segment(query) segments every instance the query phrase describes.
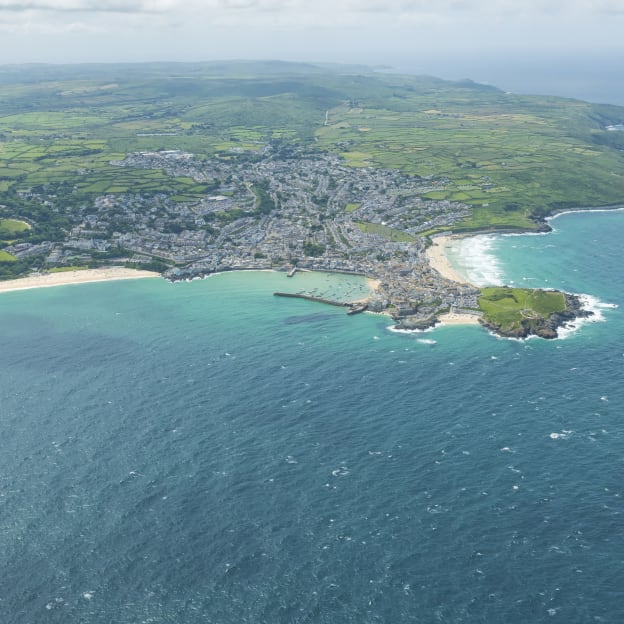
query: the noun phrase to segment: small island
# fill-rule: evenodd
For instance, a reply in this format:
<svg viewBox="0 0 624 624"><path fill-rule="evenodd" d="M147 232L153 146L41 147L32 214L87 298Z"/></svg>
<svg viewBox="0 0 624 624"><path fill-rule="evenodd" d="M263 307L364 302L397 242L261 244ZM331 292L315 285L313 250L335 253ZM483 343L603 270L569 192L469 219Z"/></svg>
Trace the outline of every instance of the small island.
<svg viewBox="0 0 624 624"><path fill-rule="evenodd" d="M499 336L514 338L526 338L530 336L536 336L547 339L558 338L558 328L564 327L576 319L591 316L592 312L583 308L580 298L576 295L553 290L511 288L506 286L484 288L478 302L483 312L482 325Z"/></svg>

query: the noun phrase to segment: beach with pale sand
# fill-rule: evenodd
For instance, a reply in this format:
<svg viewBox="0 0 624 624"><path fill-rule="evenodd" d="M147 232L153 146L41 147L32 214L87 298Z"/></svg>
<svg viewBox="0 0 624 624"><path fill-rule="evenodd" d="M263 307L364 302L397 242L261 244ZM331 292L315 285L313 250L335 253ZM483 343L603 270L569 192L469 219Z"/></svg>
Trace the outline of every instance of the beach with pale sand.
<svg viewBox="0 0 624 624"><path fill-rule="evenodd" d="M448 325L465 325L470 324L479 325L479 316L471 314L450 312L450 313L439 315L438 320L441 324Z"/></svg>
<svg viewBox="0 0 624 624"><path fill-rule="evenodd" d="M456 237L450 236L439 236L432 239L433 243L426 251L426 253L430 266L438 272L443 277L449 280L464 284L468 283L453 267L447 257L446 251ZM463 313L452 312L438 316L438 320L443 324L452 325L479 324L479 317L476 315Z"/></svg>
<svg viewBox="0 0 624 624"><path fill-rule="evenodd" d="M96 282L160 277L160 273L149 271L132 269L121 267L108 267L103 268L45 273L0 282L0 293L37 288Z"/></svg>
<svg viewBox="0 0 624 624"><path fill-rule="evenodd" d="M432 245L426 251L426 253L430 266L438 272L444 278L463 284L468 283L453 267L446 256L446 251L457 237L449 236L439 236L432 239Z"/></svg>

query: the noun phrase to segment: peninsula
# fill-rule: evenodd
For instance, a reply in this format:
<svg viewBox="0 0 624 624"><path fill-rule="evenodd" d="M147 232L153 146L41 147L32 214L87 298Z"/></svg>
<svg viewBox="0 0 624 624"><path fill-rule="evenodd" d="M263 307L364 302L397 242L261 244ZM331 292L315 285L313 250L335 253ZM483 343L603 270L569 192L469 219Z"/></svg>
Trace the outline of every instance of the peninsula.
<svg viewBox="0 0 624 624"><path fill-rule="evenodd" d="M0 67L0 95L4 112L0 120L0 280L83 267L121 266L155 272L173 281L238 269L309 270L355 273L374 279L377 285L366 304L369 310L389 313L401 328L426 328L438 322L479 322L500 334L554 336L558 326L583 313L578 299L570 295L533 296L516 290L491 293L464 282L444 264L444 235L485 231L546 231L545 217L562 209L617 205L624 196L624 133L608 130L624 121L624 108L546 97L515 96L469 81L449 82L427 77L382 74L360 67L275 63L28 67L21 73Z"/></svg>

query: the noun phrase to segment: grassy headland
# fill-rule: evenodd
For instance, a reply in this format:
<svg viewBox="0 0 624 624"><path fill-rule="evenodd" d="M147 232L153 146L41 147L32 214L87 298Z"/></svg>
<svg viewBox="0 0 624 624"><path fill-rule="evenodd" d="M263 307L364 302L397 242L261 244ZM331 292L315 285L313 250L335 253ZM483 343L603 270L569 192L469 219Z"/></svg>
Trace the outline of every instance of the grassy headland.
<svg viewBox="0 0 624 624"><path fill-rule="evenodd" d="M539 289L528 289L505 287L482 288L482 294L479 300L479 305L483 313L484 324L501 335L513 337L525 337L532 334L548 338L556 337L556 330L562 321L569 320L570 302L564 293L556 291L547 291Z"/></svg>
<svg viewBox="0 0 624 624"><path fill-rule="evenodd" d="M159 263L161 267L188 262L208 246L244 239L246 228L278 216L304 229L281 257L298 254L299 239L356 260L361 237L350 236L341 219L350 219L363 234L398 246L434 232L497 229L529 230L544 227L543 217L560 209L619 204L624 199L624 133L606 129L624 122L624 108L542 96L518 96L468 81L450 82L429 77L382 74L364 67L278 63L217 63L0 67L0 247L8 250L0 256L0 277L15 277L35 267L101 264L112 259ZM291 168L299 186L290 189L285 182L262 181L263 161L270 158ZM359 177L346 175L326 164L337 154ZM232 205L225 211L204 206L214 195L230 198ZM285 209L298 193L306 214L303 220ZM305 174L316 186L297 175L302 154L308 159ZM384 186L387 170L401 171L402 178ZM178 245L176 253L162 247L170 240ZM249 179L240 178L248 164ZM265 255L266 250L246 250Z"/></svg>

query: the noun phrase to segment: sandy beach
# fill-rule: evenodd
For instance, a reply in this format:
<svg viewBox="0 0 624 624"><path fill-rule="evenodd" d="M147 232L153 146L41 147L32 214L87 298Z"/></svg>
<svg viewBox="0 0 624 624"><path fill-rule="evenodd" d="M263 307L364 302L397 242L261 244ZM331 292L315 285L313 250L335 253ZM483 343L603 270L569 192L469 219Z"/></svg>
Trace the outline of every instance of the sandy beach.
<svg viewBox="0 0 624 624"><path fill-rule="evenodd" d="M433 243L427 250L426 253L430 266L447 279L460 283L467 283L465 279L460 276L454 269L450 263L446 255L446 248L450 246L455 237L451 236L439 236L432 239Z"/></svg>
<svg viewBox="0 0 624 624"><path fill-rule="evenodd" d="M367 278L367 284L371 292L371 295L375 293L379 288L381 284L381 280L371 278Z"/></svg>
<svg viewBox="0 0 624 624"><path fill-rule="evenodd" d="M439 236L432 239L434 244L426 250L427 256L430 266L434 269L442 276L447 279L464 284L469 283L454 270L446 255L446 250L451 244L455 237L451 236ZM479 316L465 313L449 312L438 317L439 322L445 325L470 325L479 324Z"/></svg>
<svg viewBox="0 0 624 624"><path fill-rule="evenodd" d="M160 277L160 273L142 270L137 270L121 267L109 267L105 268L91 269L41 274L0 282L0 293L37 288L105 281L123 280L153 277Z"/></svg>
<svg viewBox="0 0 624 624"><path fill-rule="evenodd" d="M462 313L455 313L451 312L446 314L440 315L438 318L439 322L445 325L479 325L479 318L477 315Z"/></svg>

